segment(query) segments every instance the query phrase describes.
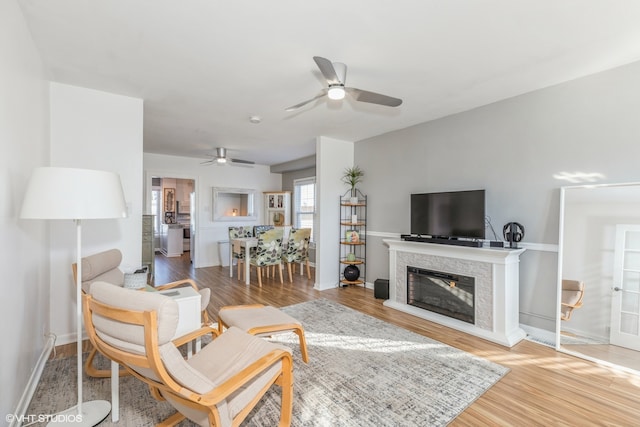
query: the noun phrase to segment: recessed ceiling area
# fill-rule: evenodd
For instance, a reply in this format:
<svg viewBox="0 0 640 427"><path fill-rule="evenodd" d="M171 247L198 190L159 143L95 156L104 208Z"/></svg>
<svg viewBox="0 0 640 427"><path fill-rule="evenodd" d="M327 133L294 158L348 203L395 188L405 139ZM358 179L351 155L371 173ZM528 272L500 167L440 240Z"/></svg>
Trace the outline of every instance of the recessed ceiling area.
<svg viewBox="0 0 640 427"><path fill-rule="evenodd" d="M147 0L20 0L20 5L52 81L144 99L144 152L209 159L217 147L227 147L230 156L268 166L314 155L316 136L356 141L463 111L639 60L640 54L640 2L608 0L547 0L520 2L509 0L396 1L392 2L344 1L303 2L294 0L232 1L197 0L186 2ZM319 56L347 65L347 85L403 99L402 106L390 107L354 101L348 94L342 101L322 97L292 112L284 110L325 90L327 84L312 57ZM259 124L249 118L259 117Z"/></svg>

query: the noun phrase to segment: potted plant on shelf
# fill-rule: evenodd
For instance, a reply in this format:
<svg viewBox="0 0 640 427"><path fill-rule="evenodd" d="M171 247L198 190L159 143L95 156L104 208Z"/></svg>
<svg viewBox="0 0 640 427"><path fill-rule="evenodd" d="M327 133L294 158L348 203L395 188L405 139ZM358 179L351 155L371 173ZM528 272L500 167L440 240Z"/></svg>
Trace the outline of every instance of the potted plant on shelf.
<svg viewBox="0 0 640 427"><path fill-rule="evenodd" d="M345 169L342 178L343 182L347 184L351 187L351 194L350 203L354 204L358 203L358 201L356 185L362 181L364 175L364 171L358 166L354 166Z"/></svg>

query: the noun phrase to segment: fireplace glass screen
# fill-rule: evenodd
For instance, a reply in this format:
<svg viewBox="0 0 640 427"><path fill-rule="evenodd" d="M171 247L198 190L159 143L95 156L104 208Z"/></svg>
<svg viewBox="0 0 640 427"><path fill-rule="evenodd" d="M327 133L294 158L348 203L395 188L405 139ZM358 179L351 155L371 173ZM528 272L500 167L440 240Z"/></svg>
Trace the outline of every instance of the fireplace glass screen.
<svg viewBox="0 0 640 427"><path fill-rule="evenodd" d="M409 266L407 270L407 288L408 304L417 307L469 323L475 324L475 279L471 277L417 268Z"/></svg>

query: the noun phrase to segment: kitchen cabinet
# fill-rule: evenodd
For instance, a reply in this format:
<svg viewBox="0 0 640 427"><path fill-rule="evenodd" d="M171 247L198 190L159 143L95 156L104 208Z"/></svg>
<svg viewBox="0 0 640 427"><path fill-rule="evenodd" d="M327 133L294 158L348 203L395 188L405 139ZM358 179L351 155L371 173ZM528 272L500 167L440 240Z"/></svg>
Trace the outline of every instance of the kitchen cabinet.
<svg viewBox="0 0 640 427"><path fill-rule="evenodd" d="M285 226L291 225L291 191L279 191L277 192L264 192L264 225Z"/></svg>
<svg viewBox="0 0 640 427"><path fill-rule="evenodd" d="M151 280L154 274L154 258L155 254L154 241L154 215L142 215L142 266L147 265Z"/></svg>
<svg viewBox="0 0 640 427"><path fill-rule="evenodd" d="M162 226L161 243L161 250L164 255L168 257L172 257L181 256L183 253L183 226L179 224L165 224Z"/></svg>

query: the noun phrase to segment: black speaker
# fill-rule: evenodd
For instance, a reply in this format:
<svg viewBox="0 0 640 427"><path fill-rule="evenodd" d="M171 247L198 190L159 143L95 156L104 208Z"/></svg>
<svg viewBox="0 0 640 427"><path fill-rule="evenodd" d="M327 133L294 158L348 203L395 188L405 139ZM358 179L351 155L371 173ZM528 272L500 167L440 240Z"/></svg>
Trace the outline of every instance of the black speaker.
<svg viewBox="0 0 640 427"><path fill-rule="evenodd" d="M355 281L359 278L360 274L360 270L354 265L349 265L344 269L343 274L345 279L349 281Z"/></svg>
<svg viewBox="0 0 640 427"><path fill-rule="evenodd" d="M510 222L505 224L503 228L503 236L506 241L509 242L509 248L518 248L517 243L521 241L524 236L525 232L524 226L516 222Z"/></svg>
<svg viewBox="0 0 640 427"><path fill-rule="evenodd" d="M374 297L377 299L385 299L385 300L389 299L389 279L376 279L374 283Z"/></svg>

